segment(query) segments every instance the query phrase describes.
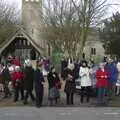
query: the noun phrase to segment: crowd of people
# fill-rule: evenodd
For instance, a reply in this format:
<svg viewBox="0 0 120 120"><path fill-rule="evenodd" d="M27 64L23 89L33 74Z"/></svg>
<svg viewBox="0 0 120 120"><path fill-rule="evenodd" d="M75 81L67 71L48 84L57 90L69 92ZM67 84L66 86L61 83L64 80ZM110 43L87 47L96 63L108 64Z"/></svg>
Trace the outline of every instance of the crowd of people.
<svg viewBox="0 0 120 120"><path fill-rule="evenodd" d="M48 72L49 68L45 60L37 61L36 62L36 69L33 69L32 62L31 60L25 60L25 63L23 64L22 65L18 57L14 57L8 60L7 64L2 62L2 64L0 64L0 94L2 94L2 96L0 96L1 97L5 99L13 98L13 101L16 102L20 100L23 101L23 104L28 104L28 99L30 95L32 101L36 103L36 106L41 106L43 97L43 86L45 81L43 76ZM43 68L44 65L44 70ZM4 97L3 95L4 92ZM46 70L46 73L45 72Z"/></svg>
<svg viewBox="0 0 120 120"><path fill-rule="evenodd" d="M95 65L94 61L87 62L86 60L78 61L65 60L61 61L61 74L59 75L56 71L54 66L52 65L47 65L46 74L47 72L46 76L44 76L43 71L43 61L36 61L36 69L33 69L31 60L25 60L25 62L23 66L20 61L17 57L10 59L8 63L5 65L0 64L0 95L3 91L5 93L4 94L3 98L7 99L12 97L13 95L13 101L16 102L20 100L20 98L23 103L24 104L28 104L28 98L31 97L31 100L36 103L36 106L39 107L42 105L44 94L44 90L45 78L47 78L48 84L48 99L51 107L53 103L58 104L58 100L60 100L60 91L62 84L61 85L61 80L65 81L65 84L64 91L66 94L66 104L69 105L73 105L74 103L74 99L75 99L74 95L76 92L76 80L80 82L80 86L81 88L79 92L80 96L80 103L82 104L86 101L88 104L93 96L97 98L98 102L98 104L102 105L106 105L111 98L114 93L117 97L118 96L120 95L120 63L119 61L115 62L114 60L110 58L105 61Z"/></svg>
<svg viewBox="0 0 120 120"><path fill-rule="evenodd" d="M63 61L62 64L62 73L61 75L64 81L65 79L66 83L65 85L66 99L66 103L69 104L74 104L74 94L76 90L76 80L80 82L80 86L81 88L79 92L80 92L80 101L82 105L85 101L84 99L86 99L86 102L89 103L91 99L92 96L96 97L98 101L98 105L107 105L113 94L114 95L119 96L120 94L120 61L117 61L111 58L106 58L105 60L97 64L94 63L94 61L87 62L86 60L83 60L79 62L78 61L73 63L69 61L69 62L68 66L66 63L68 62Z"/></svg>

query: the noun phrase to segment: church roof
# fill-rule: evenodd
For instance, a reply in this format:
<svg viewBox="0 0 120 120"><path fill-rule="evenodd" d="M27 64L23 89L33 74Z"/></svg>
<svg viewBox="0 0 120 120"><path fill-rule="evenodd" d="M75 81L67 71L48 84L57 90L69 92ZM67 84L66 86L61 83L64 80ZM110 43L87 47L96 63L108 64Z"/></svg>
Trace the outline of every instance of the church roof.
<svg viewBox="0 0 120 120"><path fill-rule="evenodd" d="M15 33L11 35L11 37L7 39L3 42L0 44L0 55L10 44L10 43L14 41L16 37L25 37L37 51L42 55L43 53L43 48L38 45L30 36L24 29L20 28L18 29L17 29Z"/></svg>

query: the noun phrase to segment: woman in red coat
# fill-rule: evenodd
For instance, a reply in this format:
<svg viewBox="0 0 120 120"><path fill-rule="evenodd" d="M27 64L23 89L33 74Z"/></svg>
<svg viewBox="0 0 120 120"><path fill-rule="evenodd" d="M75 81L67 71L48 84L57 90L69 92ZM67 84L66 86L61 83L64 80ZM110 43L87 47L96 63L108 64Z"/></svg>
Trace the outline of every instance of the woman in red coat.
<svg viewBox="0 0 120 120"><path fill-rule="evenodd" d="M108 77L108 72L109 71L105 70L104 65L102 62L99 67L101 69L97 70L96 75L97 82L96 86L98 90L98 99L100 103L101 104L105 104L106 103L105 98L108 86L108 79L109 75Z"/></svg>
<svg viewBox="0 0 120 120"><path fill-rule="evenodd" d="M22 81L24 77L24 74L20 71L20 67L18 66L15 67L15 72L12 73L12 81L15 93L14 94L14 102L18 101L19 96L19 92L21 92L21 100L24 100L24 92L22 88L23 88L22 84L23 86L22 82L24 81Z"/></svg>

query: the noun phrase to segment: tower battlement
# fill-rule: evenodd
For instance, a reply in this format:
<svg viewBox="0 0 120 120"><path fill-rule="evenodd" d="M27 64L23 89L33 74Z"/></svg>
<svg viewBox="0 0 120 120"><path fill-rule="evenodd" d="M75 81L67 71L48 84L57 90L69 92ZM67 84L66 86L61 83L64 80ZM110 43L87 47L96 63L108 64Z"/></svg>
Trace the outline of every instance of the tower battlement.
<svg viewBox="0 0 120 120"><path fill-rule="evenodd" d="M23 2L39 2L41 0L23 0Z"/></svg>
<svg viewBox="0 0 120 120"><path fill-rule="evenodd" d="M46 50L47 49L46 46L46 41L44 40L42 40L40 30L41 32L42 27L41 29L41 23L42 7L42 1L44 0L22 0L22 24L26 32L29 34L36 44L40 46L40 47L44 49L45 54L47 53Z"/></svg>
<svg viewBox="0 0 120 120"><path fill-rule="evenodd" d="M27 32L37 43L38 44L40 44L42 46L40 38L40 31L41 25L40 27L41 22L39 21L41 21L42 5L42 0L22 0L22 24Z"/></svg>

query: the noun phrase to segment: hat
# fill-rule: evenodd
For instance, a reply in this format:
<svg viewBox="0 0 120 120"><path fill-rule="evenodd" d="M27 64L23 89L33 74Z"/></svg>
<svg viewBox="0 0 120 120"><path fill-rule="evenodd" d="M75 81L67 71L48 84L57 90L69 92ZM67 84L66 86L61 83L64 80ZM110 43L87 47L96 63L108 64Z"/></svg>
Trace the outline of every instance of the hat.
<svg viewBox="0 0 120 120"><path fill-rule="evenodd" d="M26 61L25 59L25 65L28 66L32 66L31 60L27 59Z"/></svg>
<svg viewBox="0 0 120 120"><path fill-rule="evenodd" d="M75 64L69 64L67 68L73 70L75 66L73 65Z"/></svg>
<svg viewBox="0 0 120 120"><path fill-rule="evenodd" d="M8 68L10 72L13 72L14 71L14 67L12 66L11 66Z"/></svg>
<svg viewBox="0 0 120 120"><path fill-rule="evenodd" d="M20 67L19 66L15 66L15 71L21 70L20 69Z"/></svg>

